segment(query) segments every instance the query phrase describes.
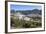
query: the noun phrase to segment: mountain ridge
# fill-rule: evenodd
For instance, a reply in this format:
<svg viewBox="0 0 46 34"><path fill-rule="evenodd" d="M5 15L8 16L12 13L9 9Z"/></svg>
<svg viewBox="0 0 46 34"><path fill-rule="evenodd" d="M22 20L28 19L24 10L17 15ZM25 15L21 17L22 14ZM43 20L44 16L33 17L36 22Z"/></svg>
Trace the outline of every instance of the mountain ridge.
<svg viewBox="0 0 46 34"><path fill-rule="evenodd" d="M41 14L41 10L35 9L31 10L20 10L14 11L16 10L11 10L11 13L15 13L19 12L26 15L29 14L33 14L31 13L36 14L40 14L41 16L42 12Z"/></svg>

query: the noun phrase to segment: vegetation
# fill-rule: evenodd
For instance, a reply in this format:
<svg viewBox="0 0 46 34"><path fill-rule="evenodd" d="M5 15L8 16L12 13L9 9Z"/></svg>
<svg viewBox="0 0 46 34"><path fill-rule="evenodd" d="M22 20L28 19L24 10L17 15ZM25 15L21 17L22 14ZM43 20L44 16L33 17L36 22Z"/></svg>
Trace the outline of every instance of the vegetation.
<svg viewBox="0 0 46 34"><path fill-rule="evenodd" d="M37 27L41 27L42 26L42 23L41 22L34 22L34 21L38 21L34 19L34 21L31 21L31 20L30 21L26 21L21 19L21 20L19 18L18 19L13 19L13 18L11 18L11 27L15 27L15 28L37 28ZM39 20L39 19L38 19ZM13 24L14 24L14 25Z"/></svg>

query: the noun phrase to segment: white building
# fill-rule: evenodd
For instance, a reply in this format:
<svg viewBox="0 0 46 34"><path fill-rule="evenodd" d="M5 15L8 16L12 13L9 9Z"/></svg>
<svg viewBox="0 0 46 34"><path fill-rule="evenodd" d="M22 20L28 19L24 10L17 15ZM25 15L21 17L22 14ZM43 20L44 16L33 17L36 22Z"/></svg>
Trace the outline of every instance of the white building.
<svg viewBox="0 0 46 34"><path fill-rule="evenodd" d="M15 14L16 17L20 19L25 19L23 20L29 21L31 19L25 16L27 15L24 15L18 12L18 13Z"/></svg>
<svg viewBox="0 0 46 34"><path fill-rule="evenodd" d="M30 21L30 18L26 17L25 16L24 20L29 21Z"/></svg>

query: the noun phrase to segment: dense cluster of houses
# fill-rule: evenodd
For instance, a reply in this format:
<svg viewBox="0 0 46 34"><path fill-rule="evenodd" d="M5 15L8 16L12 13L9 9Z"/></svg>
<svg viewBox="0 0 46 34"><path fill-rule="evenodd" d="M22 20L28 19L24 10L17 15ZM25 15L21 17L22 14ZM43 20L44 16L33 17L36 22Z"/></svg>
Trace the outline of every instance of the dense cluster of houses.
<svg viewBox="0 0 46 34"><path fill-rule="evenodd" d="M14 15L14 19L20 19L28 21L40 22L39 20L35 21L31 18L27 17L27 16L22 14L18 12L19 13L15 13ZM13 17L13 16L12 15L12 17Z"/></svg>

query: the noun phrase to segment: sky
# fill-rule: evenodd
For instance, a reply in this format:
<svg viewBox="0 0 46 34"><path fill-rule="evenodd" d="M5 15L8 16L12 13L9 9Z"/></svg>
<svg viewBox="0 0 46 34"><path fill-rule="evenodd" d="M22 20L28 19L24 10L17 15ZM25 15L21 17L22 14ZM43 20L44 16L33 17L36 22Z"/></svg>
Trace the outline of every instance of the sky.
<svg viewBox="0 0 46 34"><path fill-rule="evenodd" d="M42 6L30 5L17 5L11 4L10 7L11 10L16 10L14 11L19 10L28 10L39 9L40 11L41 7Z"/></svg>

